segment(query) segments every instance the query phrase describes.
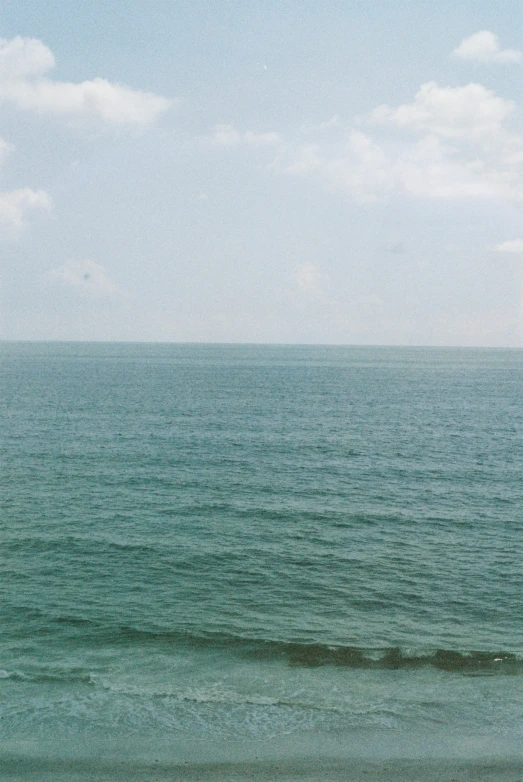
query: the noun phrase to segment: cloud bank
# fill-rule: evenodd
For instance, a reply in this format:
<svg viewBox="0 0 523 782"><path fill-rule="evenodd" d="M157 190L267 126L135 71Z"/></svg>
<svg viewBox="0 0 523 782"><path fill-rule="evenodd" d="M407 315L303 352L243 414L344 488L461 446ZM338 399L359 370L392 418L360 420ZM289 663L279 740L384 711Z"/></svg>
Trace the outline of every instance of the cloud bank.
<svg viewBox="0 0 523 782"><path fill-rule="evenodd" d="M97 78L79 83L66 82L50 79L46 75L55 66L55 59L50 49L37 39L18 37L8 40L0 39L0 102L11 103L19 109L45 114L98 120L109 126L128 126L143 127L153 124L169 107L171 102L164 97L115 84L101 78Z"/></svg>

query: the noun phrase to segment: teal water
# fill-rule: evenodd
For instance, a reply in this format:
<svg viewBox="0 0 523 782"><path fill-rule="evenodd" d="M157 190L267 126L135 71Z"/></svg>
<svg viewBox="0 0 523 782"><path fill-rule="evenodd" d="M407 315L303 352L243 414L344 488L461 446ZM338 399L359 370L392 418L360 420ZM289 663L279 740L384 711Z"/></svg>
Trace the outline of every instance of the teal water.
<svg viewBox="0 0 523 782"><path fill-rule="evenodd" d="M363 733L384 746L416 733L457 742L500 742L515 753L523 736L523 350L263 346L3 343L2 352L4 442L1 531L0 737L6 742L40 741L74 747L79 740L123 742L205 742L207 746L308 736L332 741Z"/></svg>

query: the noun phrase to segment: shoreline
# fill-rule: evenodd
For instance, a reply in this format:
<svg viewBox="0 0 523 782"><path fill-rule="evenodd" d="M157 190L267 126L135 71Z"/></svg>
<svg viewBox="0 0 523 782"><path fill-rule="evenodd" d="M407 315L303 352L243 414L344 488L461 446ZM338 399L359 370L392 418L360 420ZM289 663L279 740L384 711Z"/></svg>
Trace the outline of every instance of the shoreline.
<svg viewBox="0 0 523 782"><path fill-rule="evenodd" d="M245 780L256 780L260 782L283 782L287 780L302 780L316 782L362 782L369 779L378 782L480 782L520 782L523 778L523 759L477 758L473 760L417 759L364 760L358 759L307 758L279 760L261 760L230 762L152 762L85 759L51 759L11 755L0 757L3 782L23 782L31 779L41 782L158 782L181 780L188 782L241 782Z"/></svg>

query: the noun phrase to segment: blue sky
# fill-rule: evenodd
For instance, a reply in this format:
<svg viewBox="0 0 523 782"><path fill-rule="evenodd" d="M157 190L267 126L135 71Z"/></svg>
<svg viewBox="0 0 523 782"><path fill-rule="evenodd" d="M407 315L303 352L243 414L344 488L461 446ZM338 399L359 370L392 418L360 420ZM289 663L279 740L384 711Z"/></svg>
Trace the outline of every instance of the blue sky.
<svg viewBox="0 0 523 782"><path fill-rule="evenodd" d="M335 2L279 1L55 2L4 3L0 20L0 249L2 260L2 338L44 339L523 346L523 28L520 2Z"/></svg>

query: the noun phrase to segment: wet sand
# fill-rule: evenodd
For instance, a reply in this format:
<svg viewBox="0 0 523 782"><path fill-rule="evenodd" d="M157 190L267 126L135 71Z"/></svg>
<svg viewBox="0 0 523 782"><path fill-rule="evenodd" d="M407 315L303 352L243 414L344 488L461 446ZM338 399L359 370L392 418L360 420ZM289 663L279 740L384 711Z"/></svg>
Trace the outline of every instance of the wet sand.
<svg viewBox="0 0 523 782"><path fill-rule="evenodd" d="M173 782L177 780L185 782L284 782L288 780L304 780L308 782L419 782L523 782L523 760L477 759L473 760L404 760L396 759L387 761L314 759L296 759L280 761L259 761L231 763L188 762L180 763L109 761L24 758L11 755L1 758L3 782L85 782Z"/></svg>

